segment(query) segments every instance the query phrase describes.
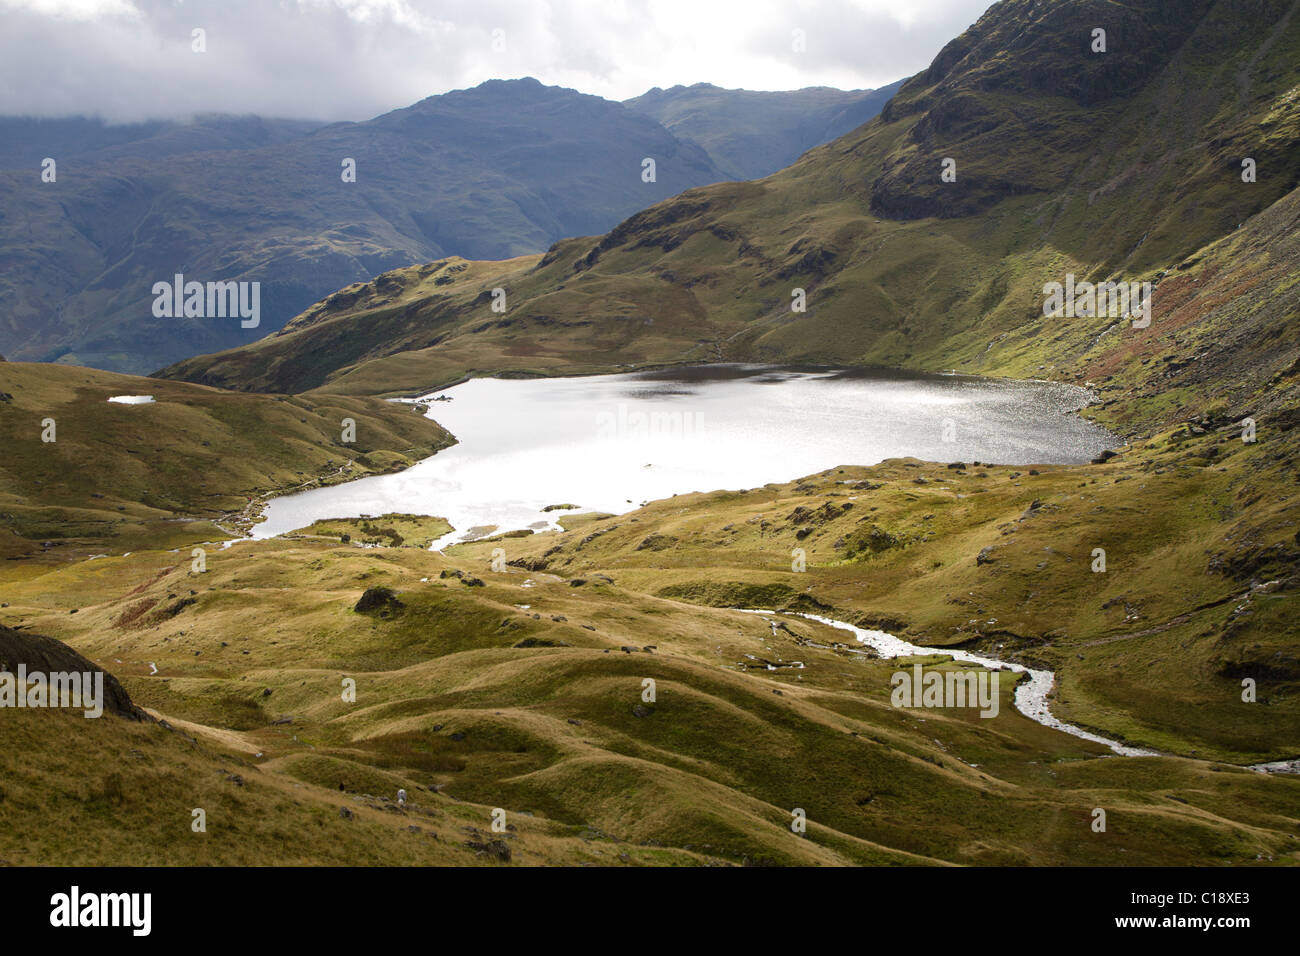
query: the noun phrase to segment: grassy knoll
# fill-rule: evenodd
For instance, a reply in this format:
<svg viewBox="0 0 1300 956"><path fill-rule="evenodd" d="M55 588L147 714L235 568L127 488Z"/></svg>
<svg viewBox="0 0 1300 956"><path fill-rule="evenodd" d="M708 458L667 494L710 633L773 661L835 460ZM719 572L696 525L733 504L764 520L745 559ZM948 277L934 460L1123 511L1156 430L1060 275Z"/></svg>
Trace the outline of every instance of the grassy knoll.
<svg viewBox="0 0 1300 956"><path fill-rule="evenodd" d="M340 793L336 788L261 769L239 741L179 725L135 724L110 715L95 721L58 711L5 711L5 743L0 762L0 865L451 865L500 865L500 846L510 851L510 863L595 864L696 864L702 857L687 852L619 844L552 821L536 819L501 836L490 832L491 808L416 790L405 808L396 806L392 784L380 772L364 782L373 793ZM192 830L194 808L206 811L206 833Z"/></svg>
<svg viewBox="0 0 1300 956"><path fill-rule="evenodd" d="M447 432L406 406L369 399L250 395L65 366L0 362L0 519L0 554L6 557L52 558L149 547L176 547L229 536L227 530L246 520L265 495L407 467L453 441ZM153 395L152 405L121 405L106 401L116 395ZM355 421L355 442L343 442L344 418ZM42 441L47 419L54 422L53 442Z"/></svg>
<svg viewBox="0 0 1300 956"><path fill-rule="evenodd" d="M406 514L386 514L378 516L369 516L320 520L293 535L328 538L344 543L427 548L435 541L453 530L450 524L443 518Z"/></svg>

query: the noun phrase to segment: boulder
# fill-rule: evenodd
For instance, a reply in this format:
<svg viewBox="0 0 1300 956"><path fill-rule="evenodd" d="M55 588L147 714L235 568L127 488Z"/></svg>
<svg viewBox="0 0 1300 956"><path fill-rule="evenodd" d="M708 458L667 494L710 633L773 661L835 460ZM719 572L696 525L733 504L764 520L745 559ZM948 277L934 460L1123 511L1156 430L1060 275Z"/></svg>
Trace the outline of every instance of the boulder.
<svg viewBox="0 0 1300 956"><path fill-rule="evenodd" d="M365 591L354 607L354 611L358 613L367 613L372 611L399 610L405 606L391 589L384 587L372 587Z"/></svg>
<svg viewBox="0 0 1300 956"><path fill-rule="evenodd" d="M151 717L133 703L125 690L116 678L60 641L37 634L21 632L0 625L0 671L16 673L19 665L25 665L27 672L103 673L103 710L134 721L152 721Z"/></svg>

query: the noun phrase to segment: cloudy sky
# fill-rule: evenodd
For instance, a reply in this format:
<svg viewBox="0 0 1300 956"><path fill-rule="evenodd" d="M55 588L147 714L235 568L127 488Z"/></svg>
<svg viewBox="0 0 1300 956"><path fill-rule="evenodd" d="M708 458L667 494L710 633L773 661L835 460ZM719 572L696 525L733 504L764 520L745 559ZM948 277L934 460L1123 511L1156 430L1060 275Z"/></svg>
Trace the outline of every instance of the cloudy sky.
<svg viewBox="0 0 1300 956"><path fill-rule="evenodd" d="M362 119L440 92L475 85L487 79L526 76L614 99L625 99L657 86L710 82L721 86L771 90L820 85L848 88L876 87L923 69L943 44L976 20L992 0L0 0L0 115L98 115L116 121L183 116L214 111L334 120ZM195 29L204 30L205 53L193 51Z"/></svg>

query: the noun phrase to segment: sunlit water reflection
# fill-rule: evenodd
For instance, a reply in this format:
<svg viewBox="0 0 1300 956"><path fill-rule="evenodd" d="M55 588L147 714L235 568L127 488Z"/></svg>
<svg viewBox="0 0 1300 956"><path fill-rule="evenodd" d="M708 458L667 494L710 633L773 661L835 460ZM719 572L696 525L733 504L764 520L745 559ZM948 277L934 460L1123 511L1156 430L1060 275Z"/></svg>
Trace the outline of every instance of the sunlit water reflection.
<svg viewBox="0 0 1300 956"><path fill-rule="evenodd" d="M1110 433L1070 413L1087 403L1088 392L1065 384L860 370L724 365L616 375L523 380L475 379L445 391L452 401L430 403L432 417L458 437L459 443L398 474L378 476L274 499L253 534L262 538L301 528L318 519L399 512L443 516L457 529L441 545L463 538L472 529L493 526L500 530L550 526L563 512L543 512L546 505L574 504L585 510L621 513L647 501L685 492L751 488L811 474L838 465L871 465L888 458L910 456L927 460L1019 464L1080 463L1119 443Z"/></svg>

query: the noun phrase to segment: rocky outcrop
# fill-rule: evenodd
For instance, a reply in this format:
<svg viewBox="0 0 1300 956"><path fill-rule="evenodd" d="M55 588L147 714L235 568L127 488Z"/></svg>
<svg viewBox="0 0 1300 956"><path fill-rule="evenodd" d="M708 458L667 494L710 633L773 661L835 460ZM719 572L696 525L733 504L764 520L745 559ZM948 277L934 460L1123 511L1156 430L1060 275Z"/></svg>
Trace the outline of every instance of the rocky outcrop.
<svg viewBox="0 0 1300 956"><path fill-rule="evenodd" d="M384 587L372 587L365 591L354 607L354 611L358 613L368 613L377 611L381 613L399 611L405 606L391 589Z"/></svg>
<svg viewBox="0 0 1300 956"><path fill-rule="evenodd" d="M124 688L114 676L103 670L62 642L42 635L24 632L0 625L0 671L15 673L21 664L28 673L103 673L103 710L126 719L138 721L152 721L151 717L133 703Z"/></svg>

